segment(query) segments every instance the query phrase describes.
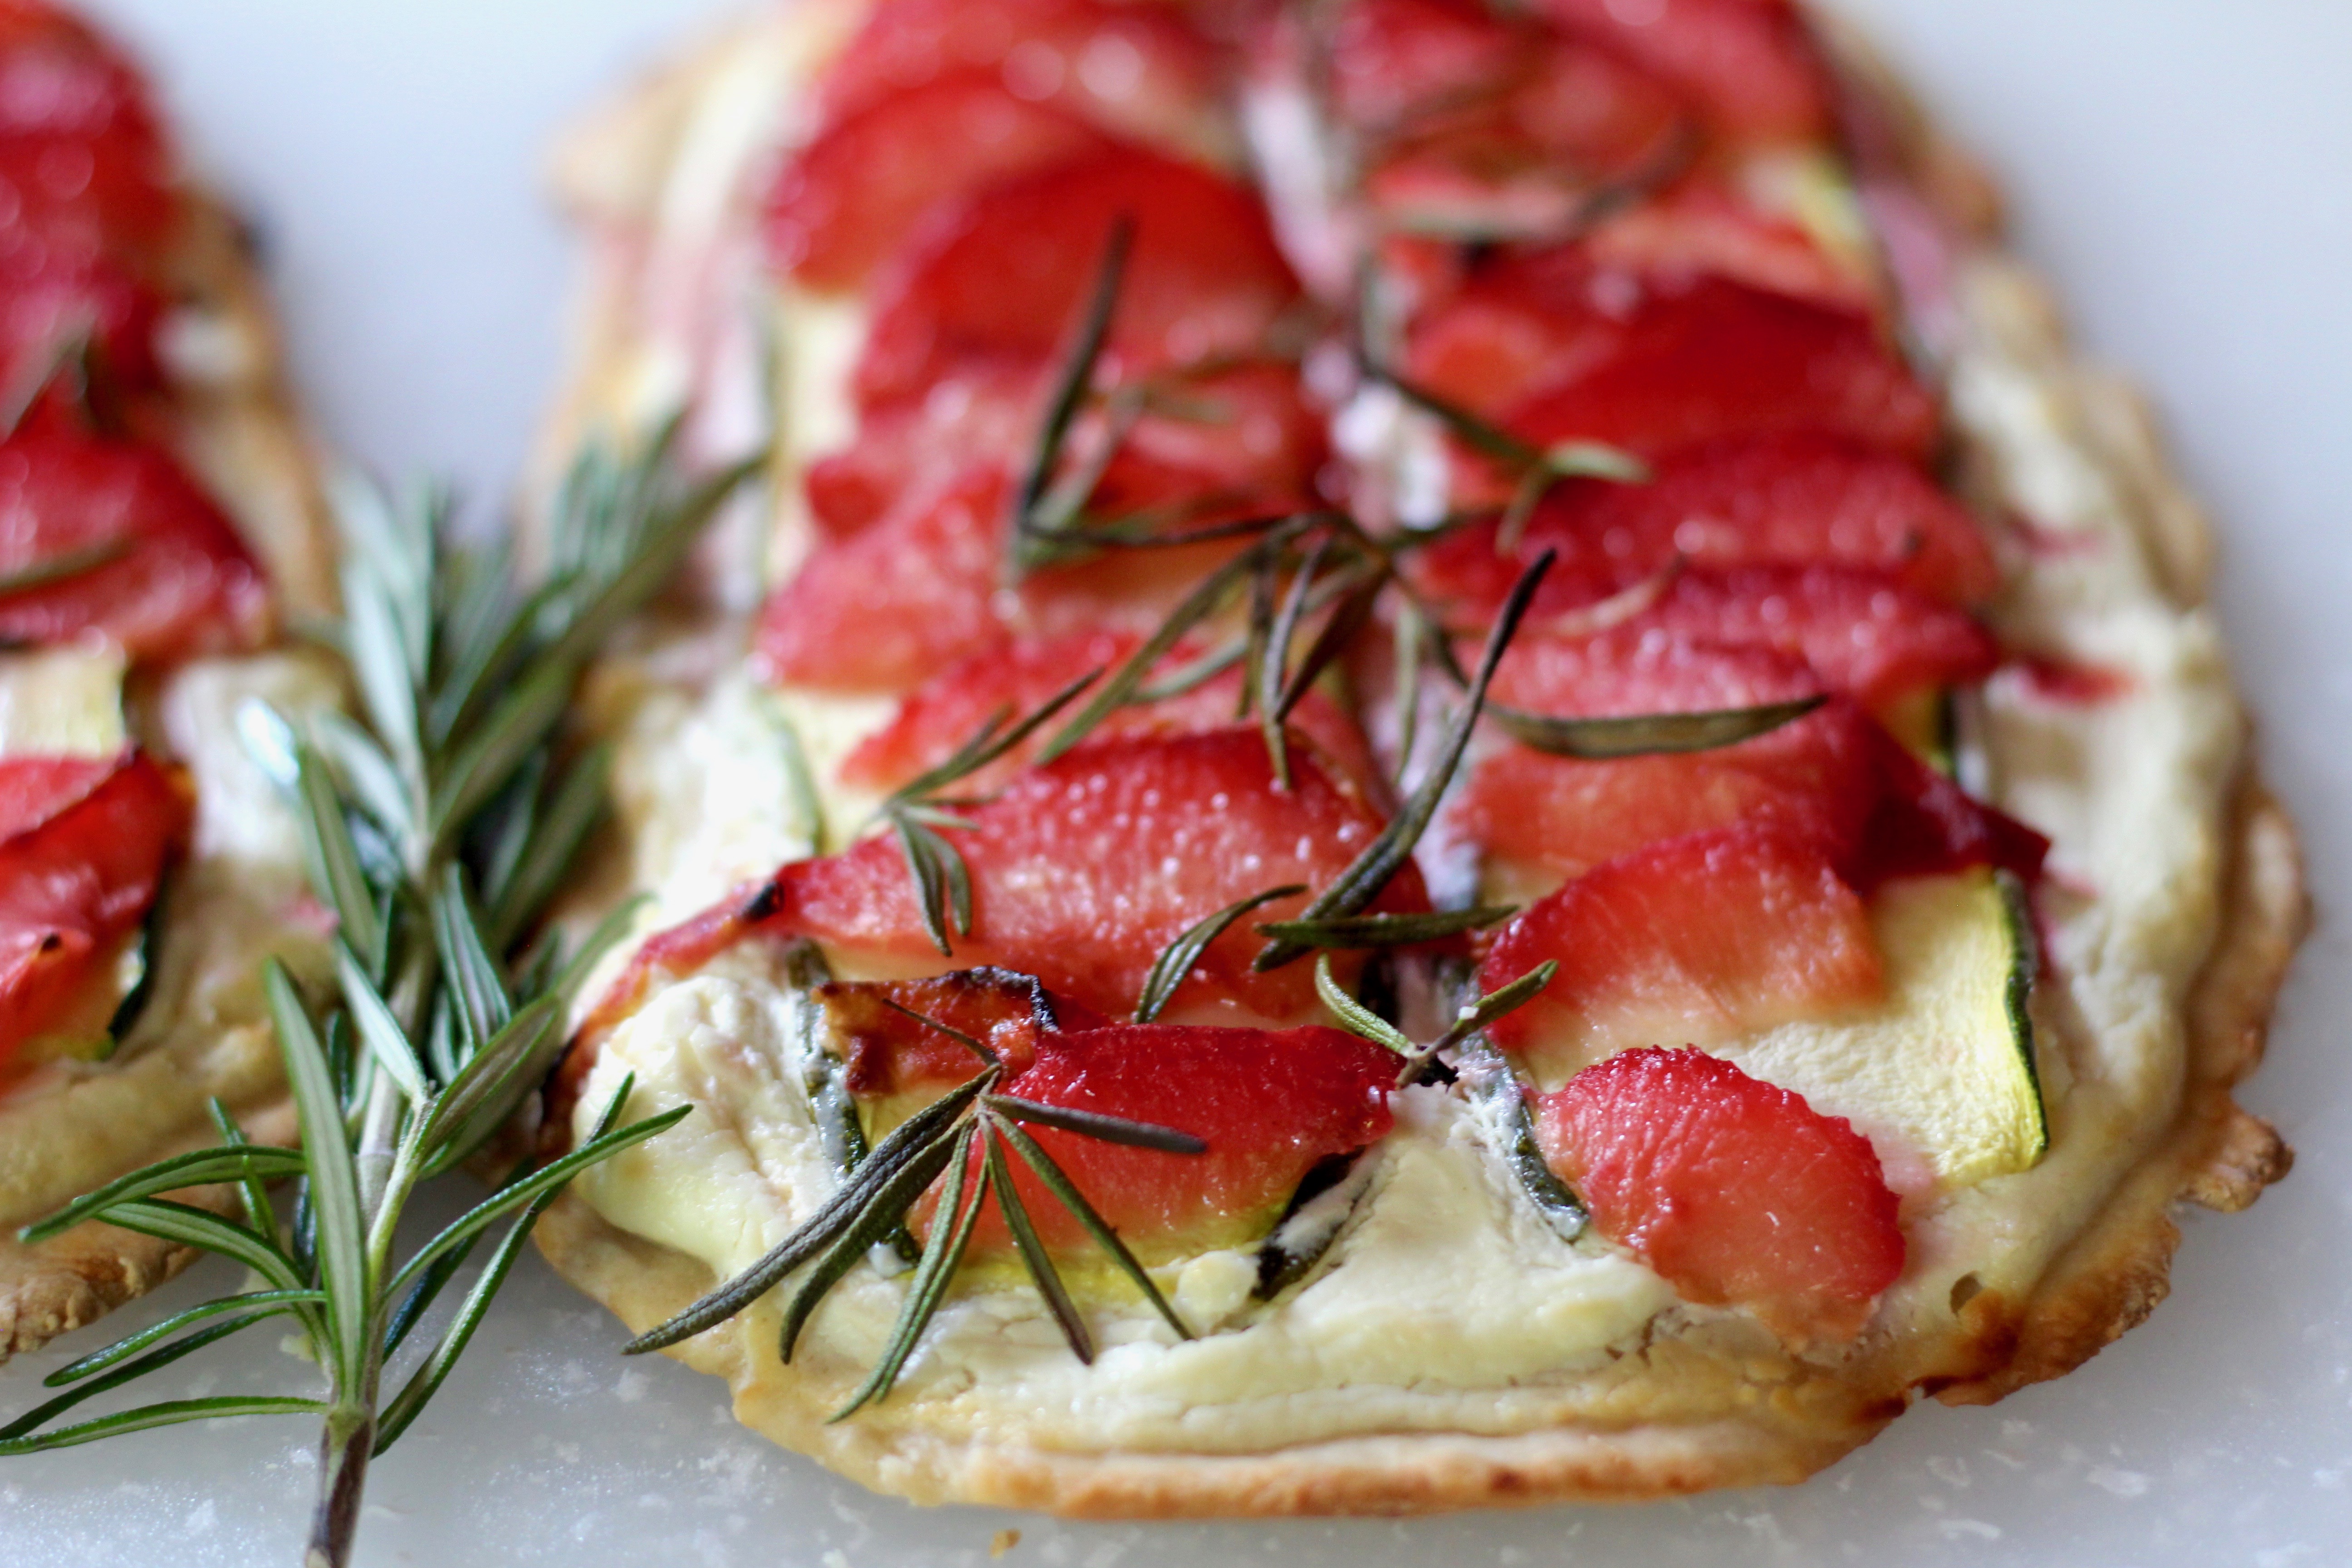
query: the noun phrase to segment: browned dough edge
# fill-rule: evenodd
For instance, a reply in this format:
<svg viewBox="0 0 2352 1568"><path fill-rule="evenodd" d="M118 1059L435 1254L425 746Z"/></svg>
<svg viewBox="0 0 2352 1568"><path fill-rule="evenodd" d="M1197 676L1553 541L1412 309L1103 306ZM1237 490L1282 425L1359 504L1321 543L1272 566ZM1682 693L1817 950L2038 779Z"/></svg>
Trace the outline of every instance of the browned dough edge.
<svg viewBox="0 0 2352 1568"><path fill-rule="evenodd" d="M1950 1404L1990 1404L2021 1387L2069 1373L2144 1319L2166 1293L2180 1202L2234 1213L2288 1172L2293 1154L2269 1125L2236 1106L2230 1089L2258 1064L2285 970L2310 921L2300 851L2290 818L2246 763L2225 805L2228 849L2216 942L2187 999L2188 1051L2181 1103L2167 1132L2118 1181L2104 1208L2051 1264L2021 1302L1986 1289L1961 1310L1961 1332L1939 1342L1891 1345L1846 1376L1750 1346L1687 1347L1712 1370L1747 1382L1759 1395L1713 1420L1574 1424L1508 1436L1405 1432L1305 1444L1261 1454L1081 1454L824 1425L830 1403L748 1364L739 1338L708 1333L667 1352L731 1384L742 1423L869 1487L925 1501L987 1504L1094 1519L1403 1514L1564 1502L1642 1502L1718 1489L1800 1482L1869 1440L1923 1393ZM2017 325L2047 351L2042 369L2068 382L2090 441L2120 489L2166 590L2184 606L2203 601L2212 549L2202 511L2174 478L2148 405L2127 382L2073 358L2053 309L2021 273L2011 278L2010 304L2044 312ZM538 1226L539 1244L561 1274L606 1305L635 1333L667 1319L717 1283L698 1260L613 1226L568 1193ZM667 68L572 143L560 173L576 215L616 217L637 206L685 96L716 49ZM1955 228L1990 247L2001 227L1999 188L1971 156L1944 138L1845 28L1832 25L1832 47L1898 111L1908 173ZM572 440L633 321L626 264L593 267L575 336L580 359L547 433L551 453ZM618 175L595 179L599 157Z"/></svg>
<svg viewBox="0 0 2352 1568"><path fill-rule="evenodd" d="M172 1278L200 1256L199 1250L92 1221L37 1245L26 1245L11 1233L0 1237L0 1362L37 1348L54 1337L85 1326ZM245 1132L257 1142L289 1146L296 1142L296 1121L290 1101L282 1096L238 1117ZM232 1188L212 1185L166 1195L227 1215L235 1202ZM214 1142L209 1125L152 1151L149 1159L162 1158Z"/></svg>
<svg viewBox="0 0 2352 1568"><path fill-rule="evenodd" d="M284 370L279 334L247 231L231 211L208 193L193 190L186 237L173 266L175 287L184 300L227 321L250 352L233 376L174 386L177 451L222 504L270 576L279 616L323 614L335 605L334 550L320 476L320 451L299 415ZM95 1320L173 1277L199 1256L196 1250L92 1221L36 1246L0 1233L0 1363ZM239 1121L256 1141L291 1145L296 1131L289 1100L277 1093L260 1103L236 1107ZM177 1138L163 1142L124 1170L214 1141L200 1112ZM212 1187L171 1194L225 1213L232 1201L228 1188Z"/></svg>

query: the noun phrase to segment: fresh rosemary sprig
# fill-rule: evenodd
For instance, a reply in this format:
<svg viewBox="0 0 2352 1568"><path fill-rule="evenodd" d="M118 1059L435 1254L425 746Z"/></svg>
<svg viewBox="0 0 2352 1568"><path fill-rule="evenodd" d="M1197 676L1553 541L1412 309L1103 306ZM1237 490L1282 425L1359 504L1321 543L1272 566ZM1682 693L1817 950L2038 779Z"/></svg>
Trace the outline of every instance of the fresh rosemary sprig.
<svg viewBox="0 0 2352 1568"><path fill-rule="evenodd" d="M1118 419L1096 464L1085 465L1082 475L1057 483L1056 477L1069 434L1090 391L1109 331L1134 236L1134 220L1123 213L1110 225L1095 283L1087 301L1070 353L1058 374L1023 483L1013 498L1011 529L1013 574L1017 577L1056 558L1069 546L1066 537L1119 441ZM1140 406L1130 398L1122 419L1132 420Z"/></svg>
<svg viewBox="0 0 2352 1568"><path fill-rule="evenodd" d="M1433 765L1382 831L1297 918L1310 922L1359 914L1379 896L1412 854L1413 848L1428 827L1467 750L1495 673L1555 554L1548 550L1522 574L1508 595L1491 629L1478 669L1469 684L1467 696L1445 735ZM1263 973L1294 961L1312 949L1297 941L1276 936L1257 956L1253 966Z"/></svg>
<svg viewBox="0 0 2352 1568"><path fill-rule="evenodd" d="M1024 1124L1043 1125L1098 1141L1178 1155L1199 1155L1208 1149L1202 1140L1174 1129L1030 1100L997 1092L1006 1068L989 1047L969 1035L899 1005L897 1009L955 1040L982 1058L979 1073L915 1113L873 1148L835 1194L756 1264L625 1347L631 1355L667 1347L733 1318L799 1269L808 1270L784 1306L779 1355L789 1364L803 1328L826 1294L877 1246L905 1229L908 1215L935 1182L947 1178L887 1343L863 1385L829 1419L836 1422L886 1395L941 1304L961 1264L981 1210L993 1194L1020 1258L1076 1356L1091 1363L1094 1342L1014 1184L1006 1152L1028 1168L1181 1339L1192 1334L1126 1245Z"/></svg>
<svg viewBox="0 0 2352 1568"><path fill-rule="evenodd" d="M410 1197L431 1177L483 1156L554 1062L571 996L630 913L620 910L569 956L550 941L521 948L604 805L602 753L562 761L555 730L583 668L604 637L658 589L702 527L753 468L749 463L689 485L673 474L667 429L626 462L597 452L581 461L555 512L551 574L529 595L513 592L503 554L473 554L453 542L447 504L429 490L395 501L357 484L341 494L344 617L333 632L351 665L367 723L324 718L306 733L258 703L238 716L248 747L295 804L315 891L337 919L333 994L307 998L275 958L264 964L264 990L299 1116L300 1150L252 1146L216 1103L220 1144L121 1177L22 1233L36 1241L92 1218L219 1254L245 1265L265 1287L205 1303L58 1371L48 1382L68 1391L0 1430L0 1453L32 1452L166 1424L232 1415L304 1414L323 1419L320 1489L305 1562L339 1566L349 1559L368 1464L406 1429L460 1356L539 1215L575 1173L677 1121L687 1108L615 1128L625 1083L587 1142L543 1168L520 1164L495 1192L400 1262L394 1235ZM55 1420L89 1396L145 1375L233 1332L280 1315L293 1317L326 1380L322 1395L257 1395L164 1402L60 1427ZM506 1232L449 1325L384 1399L390 1363L483 1235L502 1224ZM228 1184L237 1210L228 1217L163 1194ZM280 1218L264 1184L293 1181L291 1215Z"/></svg>
<svg viewBox="0 0 2352 1568"><path fill-rule="evenodd" d="M1265 904L1308 891L1305 885L1295 884L1273 888L1236 901L1181 932L1157 957L1140 990L1133 1016L1137 1024L1150 1024L1159 1017L1206 949L1234 923Z"/></svg>

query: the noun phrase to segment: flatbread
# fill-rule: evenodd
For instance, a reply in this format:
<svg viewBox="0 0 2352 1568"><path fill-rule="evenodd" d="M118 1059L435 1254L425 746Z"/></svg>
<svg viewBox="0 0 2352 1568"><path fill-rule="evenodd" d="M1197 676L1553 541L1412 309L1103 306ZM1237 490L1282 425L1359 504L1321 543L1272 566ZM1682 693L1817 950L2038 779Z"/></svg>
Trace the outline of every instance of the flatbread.
<svg viewBox="0 0 2352 1568"><path fill-rule="evenodd" d="M2272 1006L2308 916L2294 827L2247 758L2224 676L2206 668L2188 679L2212 730L2198 799L2211 852L2180 847L2194 908L2165 973L2144 976L2177 998L2178 1059L2129 1133L2130 1156L2095 1163L2064 1234L2017 1279L1961 1275L1943 1300L1916 1299L1846 1351L1798 1354L1737 1316L1668 1309L1604 1355L1542 1377L1484 1386L1417 1376L1408 1363L1349 1411L1343 1388L1279 1395L1231 1422L1222 1395L1164 1419L1137 1420L1150 1441L1108 1441L1050 1406L1065 1385L992 1405L902 1393L844 1423L827 1424L863 1369L805 1354L791 1367L777 1359L772 1300L668 1352L728 1382L744 1424L871 1487L924 1502L961 1501L1097 1517L1399 1513L1567 1500L1630 1500L1804 1479L1868 1439L1920 1396L1978 1405L2074 1368L2145 1317L2164 1294L2179 1204L2241 1210L2292 1164L2276 1131L2236 1105L2230 1091L2258 1063ZM2099 488L2101 514L2130 532L2140 564L2126 587L2155 616L2199 620L2211 552L2203 516L2175 475L2144 404L2125 383L2077 357L2041 286L1999 247L1997 195L1979 171L1899 99L1888 98L1909 180L1975 240L1954 289L1959 368L1998 408L1980 409L1964 464L1994 490L2034 484L2031 452L2001 451L2000 411L2031 405L2051 455ZM547 437L551 459L599 427L626 426L644 390L646 344L677 329L661 249L709 242L730 220L718 207L684 240L660 222L674 162L695 133L689 108L761 53L788 52L772 20L723 37L651 82L572 143L563 163L568 203L598 230L573 372ZM557 1268L639 1332L670 1317L732 1271L608 1216L617 1207L646 1224L620 1171L579 1184L542 1220L538 1239ZM679 605L701 626L614 673L591 721L625 732L666 670L680 691L705 691L740 646L741 627L715 592ZM641 879L648 837L630 817L581 896L592 910ZM748 1134L728 1194L790 1189ZM725 1091L686 1070L639 1107L687 1100L722 1115ZM2072 1052L2101 1049L2100 1033L2077 1013L2046 1021ZM1853 71L1883 84L1883 71L1842 42ZM727 273L706 297L739 298Z"/></svg>

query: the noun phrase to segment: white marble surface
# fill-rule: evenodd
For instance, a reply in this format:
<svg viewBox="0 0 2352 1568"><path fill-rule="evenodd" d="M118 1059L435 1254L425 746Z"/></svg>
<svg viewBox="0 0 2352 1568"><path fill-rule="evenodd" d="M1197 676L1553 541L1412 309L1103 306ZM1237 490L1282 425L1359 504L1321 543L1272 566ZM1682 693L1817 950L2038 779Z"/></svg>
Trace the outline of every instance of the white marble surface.
<svg viewBox="0 0 2352 1568"><path fill-rule="evenodd" d="M1060 1526L974 1510L919 1511L869 1497L736 1429L717 1387L667 1363L623 1363L614 1326L530 1261L428 1417L377 1469L360 1559L365 1563L784 1564L822 1568L982 1563L998 1529L1023 1531L1008 1564L1136 1568L1213 1562L1360 1568L1412 1563L1905 1564L1908 1568L2325 1568L2352 1560L2352 1073L2339 1052L2352 992L2343 909L2352 853L2352 665L2342 647L2352 594L2352 6L2315 0L1853 0L2012 183L2027 247L2056 274L2092 343L2153 382L2225 527L2223 604L2274 778L2305 823L2324 917L2284 1004L2272 1063L2245 1096L2302 1149L2295 1175L2243 1217L2190 1220L2168 1304L2080 1373L1987 1410L1923 1409L1811 1486L1655 1507L1413 1521L1130 1527ZM303 378L332 437L388 470L430 466L493 498L514 468L555 363L565 254L533 186L543 136L641 51L715 8L704 0L103 0L155 59L190 137L265 223ZM28 1564L291 1563L309 1498L308 1431L248 1421L0 1463L0 1562ZM280 1387L300 1372L257 1338L181 1382L178 1393ZM0 1373L0 1413L24 1407L48 1357ZM180 1303L228 1281L213 1270L164 1293Z"/></svg>

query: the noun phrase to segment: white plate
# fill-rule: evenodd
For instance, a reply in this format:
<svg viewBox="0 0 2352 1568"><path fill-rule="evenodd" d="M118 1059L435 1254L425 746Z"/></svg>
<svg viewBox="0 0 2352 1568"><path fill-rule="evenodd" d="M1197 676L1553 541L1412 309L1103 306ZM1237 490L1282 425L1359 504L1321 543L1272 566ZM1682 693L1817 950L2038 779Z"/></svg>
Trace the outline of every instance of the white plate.
<svg viewBox="0 0 2352 1568"><path fill-rule="evenodd" d="M2168 1304L2082 1372L1983 1411L1925 1407L1811 1485L1625 1510L1565 1510L1422 1521L1090 1527L963 1510L922 1512L869 1496L736 1428L719 1386L665 1362L621 1363L616 1325L530 1261L431 1413L373 1475L360 1558L367 1563L765 1563L904 1568L984 1562L995 1531L1023 1531L1006 1563L1098 1568L1261 1562L1310 1568L1541 1563L2029 1565L2032 1568L2325 1568L2352 1561L2352 1106L2341 1021L2352 1016L2352 958L2342 929L2322 926L2288 994L2270 1066L2245 1096L2303 1151L2294 1177L2243 1217L2190 1219ZM2332 0L1866 0L1858 5L2011 182L2029 250L2050 267L2095 346L2147 374L2173 418L2188 465L2224 522L2223 612L2263 725L2267 768L2305 825L2323 907L2341 904L2352 852L2352 8ZM564 246L533 184L547 132L636 59L715 8L705 0L112 0L103 5L155 59L186 132L268 229L302 379L331 438L390 472L427 466L498 497L556 372ZM250 1420L0 1463L0 1562L24 1564L291 1563L310 1500L309 1431ZM303 1371L257 1337L183 1381L173 1394L299 1387ZM47 1355L0 1373L0 1413L27 1405ZM184 1304L229 1282L217 1266L160 1298ZM107 1327L152 1320L152 1302Z"/></svg>

